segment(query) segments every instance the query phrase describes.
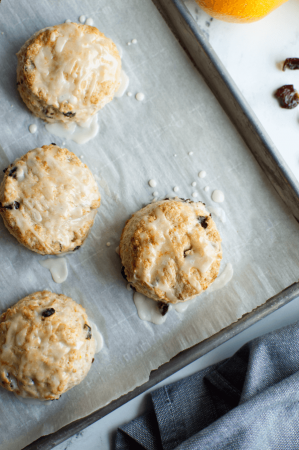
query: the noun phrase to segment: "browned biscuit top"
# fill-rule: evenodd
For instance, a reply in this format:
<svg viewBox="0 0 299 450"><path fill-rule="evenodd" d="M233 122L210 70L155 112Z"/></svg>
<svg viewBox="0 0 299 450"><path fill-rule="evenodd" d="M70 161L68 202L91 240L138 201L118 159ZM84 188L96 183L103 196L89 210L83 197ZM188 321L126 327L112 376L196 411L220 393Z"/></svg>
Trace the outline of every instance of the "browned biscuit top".
<svg viewBox="0 0 299 450"><path fill-rule="evenodd" d="M199 294L209 286L217 276L222 256L221 245L221 239L215 224L202 202L187 202L177 199L159 201L151 204L134 214L128 221L122 233L120 244L120 255L128 281L140 292L156 300L174 303L188 300Z"/></svg>
<svg viewBox="0 0 299 450"><path fill-rule="evenodd" d="M32 112L47 121L58 120L65 122L85 120L104 106L107 102L111 101L119 85L121 65L121 61L115 44L95 27L73 23L65 23L60 25L46 28L36 33L26 42L18 53L18 65L17 74L18 88L24 101Z"/></svg>
<svg viewBox="0 0 299 450"><path fill-rule="evenodd" d="M64 295L60 295L47 291L42 291L30 295L21 300L0 316L0 384L6 389L22 397L31 397L43 400L58 399L60 395L81 382L90 369L96 346L91 327L83 307Z"/></svg>
<svg viewBox="0 0 299 450"><path fill-rule="evenodd" d="M65 148L54 145L33 149L16 161L6 169L4 179L0 187L0 212L9 231L24 245L32 250L42 254L57 254L73 250L82 245L94 220L97 210L100 205L100 196L94 177L86 165L74 154Z"/></svg>

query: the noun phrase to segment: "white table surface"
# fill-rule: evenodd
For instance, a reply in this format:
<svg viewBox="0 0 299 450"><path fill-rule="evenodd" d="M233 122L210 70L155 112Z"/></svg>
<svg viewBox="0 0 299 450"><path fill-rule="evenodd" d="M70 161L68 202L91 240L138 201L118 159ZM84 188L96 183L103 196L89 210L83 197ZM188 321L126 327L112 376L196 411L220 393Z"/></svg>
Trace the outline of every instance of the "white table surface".
<svg viewBox="0 0 299 450"><path fill-rule="evenodd" d="M273 96L274 90L285 84L294 84L295 88L299 89L299 71L281 71L282 61L288 57L299 57L299 29L298 25L299 9L299 2L291 0L263 20L252 24L233 24L212 20L196 6L193 0L186 0L187 5L201 27L205 30L213 47L233 78L243 94L295 175L299 180L299 145L298 141L299 131L299 108L290 111L281 109ZM57 446L54 450L80 450L84 448L91 450L107 450L113 448L113 440L118 426L128 422L144 412L150 407L150 401L149 390L74 436ZM299 297L293 301L175 374L165 380L153 389L177 380L194 373L231 355L245 343L254 338L268 332L299 320Z"/></svg>

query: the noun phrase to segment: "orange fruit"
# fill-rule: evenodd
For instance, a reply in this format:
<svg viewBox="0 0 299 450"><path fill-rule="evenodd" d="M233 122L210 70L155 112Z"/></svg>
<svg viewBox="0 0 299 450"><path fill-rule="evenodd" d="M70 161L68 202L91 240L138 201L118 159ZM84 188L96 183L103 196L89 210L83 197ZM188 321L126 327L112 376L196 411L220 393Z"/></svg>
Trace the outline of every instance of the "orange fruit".
<svg viewBox="0 0 299 450"><path fill-rule="evenodd" d="M247 23L256 21L261 19L267 15L282 4L288 0L246 0L248 1L240 0L196 0L200 7L211 16L217 19L229 22Z"/></svg>

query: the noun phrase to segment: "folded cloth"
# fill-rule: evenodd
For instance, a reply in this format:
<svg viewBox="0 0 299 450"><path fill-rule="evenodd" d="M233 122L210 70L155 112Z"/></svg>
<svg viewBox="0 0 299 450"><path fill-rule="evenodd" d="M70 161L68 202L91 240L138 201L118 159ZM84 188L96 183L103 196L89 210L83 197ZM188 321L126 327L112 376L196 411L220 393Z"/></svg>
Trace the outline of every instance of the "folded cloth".
<svg viewBox="0 0 299 450"><path fill-rule="evenodd" d="M141 449L156 450L196 450L234 450L238 449L259 450L299 450L299 322L256 339L243 346L234 356L184 379L161 388L151 393L153 408L147 413L118 429L115 444L115 450L137 450Z"/></svg>

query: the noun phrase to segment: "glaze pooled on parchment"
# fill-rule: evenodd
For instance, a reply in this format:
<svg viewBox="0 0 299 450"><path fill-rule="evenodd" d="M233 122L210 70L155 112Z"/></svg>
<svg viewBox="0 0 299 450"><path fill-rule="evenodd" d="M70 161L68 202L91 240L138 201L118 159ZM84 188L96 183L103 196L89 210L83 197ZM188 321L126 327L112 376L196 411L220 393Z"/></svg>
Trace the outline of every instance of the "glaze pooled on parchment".
<svg viewBox="0 0 299 450"><path fill-rule="evenodd" d="M43 267L47 268L51 273L52 277L54 281L55 282L59 284L64 282L67 278L68 274L68 270L67 265L66 258L51 258L41 261L39 261L39 264Z"/></svg>

